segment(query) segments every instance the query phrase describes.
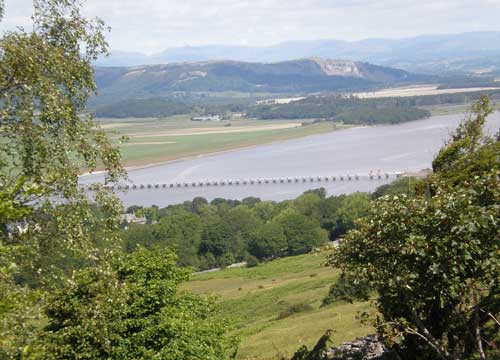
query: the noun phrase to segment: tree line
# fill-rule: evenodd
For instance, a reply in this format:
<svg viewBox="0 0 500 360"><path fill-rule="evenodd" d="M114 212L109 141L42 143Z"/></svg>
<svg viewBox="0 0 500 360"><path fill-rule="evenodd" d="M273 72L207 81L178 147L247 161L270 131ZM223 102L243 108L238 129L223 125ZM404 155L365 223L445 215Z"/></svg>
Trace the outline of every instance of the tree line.
<svg viewBox="0 0 500 360"><path fill-rule="evenodd" d="M337 120L355 124L369 124L398 123L420 119L430 116L430 111L420 108L426 106L449 104L467 104L477 100L486 92L471 92L469 93L444 94L420 96L368 99L362 99L353 97L347 98L337 95L311 96L304 99L284 104L263 105L250 107L247 111L247 116L263 119L302 119L313 118ZM491 90L487 92L491 98L500 98L500 90Z"/></svg>
<svg viewBox="0 0 500 360"><path fill-rule="evenodd" d="M313 96L286 104L282 104L264 105L251 107L248 111L248 116L263 119L304 119L311 118L339 120L352 124L364 124L397 123L424 118L430 116L430 112L426 110L418 108L401 98L373 99L348 98L336 95L331 96Z"/></svg>
<svg viewBox="0 0 500 360"><path fill-rule="evenodd" d="M97 98L93 101L105 102L105 104L94 104L92 112L98 117L120 118L135 117L165 117L184 114L201 115L218 115L230 117L231 112L245 113L246 117L261 119L329 119L351 124L373 124L398 123L420 119L430 116L430 111L421 108L427 106L450 104L467 104L478 99L485 92L469 92L467 93L443 94L407 97L369 99L347 98L337 95L309 96L304 99L286 104L256 105L255 102L258 97L239 98L218 97L187 94L174 97L115 100L108 102ZM491 98L500 98L500 90L491 90L487 92Z"/></svg>
<svg viewBox="0 0 500 360"><path fill-rule="evenodd" d="M233 263L245 261L252 265L256 265L260 261L306 253L330 240L336 240L354 226L355 220L366 213L371 201L371 195L364 193L355 193L350 195L328 196L323 188L307 192L295 199L280 202L266 201L251 197L238 201L219 198L213 200L209 203L205 198L199 197L179 205L172 205L165 208L135 206L128 208L127 212L146 217L148 224L123 224L122 237L125 252L132 252L139 246L150 248L158 246L174 248L179 258L179 265L190 266L200 270L226 266Z"/></svg>
<svg viewBox="0 0 500 360"><path fill-rule="evenodd" d="M234 112L244 112L248 103L252 100L242 99L229 99L225 98L219 99L213 97L186 95L168 98L135 98L119 100L114 100L107 104L94 104L92 111L97 117L104 118L127 118L131 117L142 118L154 117L158 118L184 114L197 115L219 115L223 116ZM99 98L93 101L102 102Z"/></svg>

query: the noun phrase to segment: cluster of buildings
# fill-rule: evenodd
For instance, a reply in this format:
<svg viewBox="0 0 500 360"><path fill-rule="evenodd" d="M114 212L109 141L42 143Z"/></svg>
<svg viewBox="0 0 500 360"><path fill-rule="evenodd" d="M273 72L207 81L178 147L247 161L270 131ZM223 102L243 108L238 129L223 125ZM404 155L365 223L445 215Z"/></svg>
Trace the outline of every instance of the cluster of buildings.
<svg viewBox="0 0 500 360"><path fill-rule="evenodd" d="M146 217L138 217L134 214L136 213L125 213L127 214L122 214L121 217L120 222L126 226L133 223L143 225L147 223L147 221Z"/></svg>
<svg viewBox="0 0 500 360"><path fill-rule="evenodd" d="M191 121L198 121L202 122L207 121L214 121L218 122L222 120L221 116L217 115L209 115L207 116L201 116L193 117L192 116Z"/></svg>
<svg viewBox="0 0 500 360"><path fill-rule="evenodd" d="M245 117L245 113L240 112L238 113L231 113L223 115L224 116L218 115L209 115L197 116L191 117L191 121L195 121L202 122L210 121L219 122L224 120L239 119Z"/></svg>

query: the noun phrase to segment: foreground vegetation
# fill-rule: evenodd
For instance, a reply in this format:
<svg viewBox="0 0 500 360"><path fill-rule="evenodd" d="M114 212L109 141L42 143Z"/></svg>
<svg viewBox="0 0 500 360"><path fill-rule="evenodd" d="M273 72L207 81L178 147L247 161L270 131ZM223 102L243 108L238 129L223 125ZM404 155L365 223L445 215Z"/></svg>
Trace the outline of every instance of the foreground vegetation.
<svg viewBox="0 0 500 360"><path fill-rule="evenodd" d="M482 97L473 107L473 116L461 124L433 161L434 173L418 186L414 195L386 196L376 202L367 216L360 220L357 228L349 233L330 258L330 265L343 270L343 274L353 279L354 284L373 287L379 294L376 304L381 315L373 319L373 323L394 353L407 358L476 359L499 358L500 335L498 318L500 314L500 269L499 254L500 226L498 220L500 201L499 167L500 161L500 132L493 137L483 133L486 118L492 111L487 97Z"/></svg>
<svg viewBox="0 0 500 360"><path fill-rule="evenodd" d="M115 196L96 184L92 200L78 187L78 175L82 166L94 170L99 163L107 170L106 181L113 183L124 175L119 152L89 116L81 116L90 93L95 90L91 63L107 50L103 35L104 25L100 20L90 21L83 17L77 0L43 0L34 2L34 29L28 32L22 29L3 34L0 43L0 256L0 359L197 359L201 358L215 360L233 357L235 345L225 321L215 316L218 312L211 301L178 290L179 283L187 279L189 271L178 267L175 255L170 250L139 250L127 256L120 249L119 218L122 208ZM0 17L3 13L3 1L0 1Z"/></svg>
<svg viewBox="0 0 500 360"><path fill-rule="evenodd" d="M312 346L327 329L333 329L332 343L337 344L375 331L371 326L363 325L358 318L359 313L372 310L368 302L357 302L353 304L346 302L337 302L328 306L321 306L323 298L327 295L331 284L337 280L339 273L325 266L329 250L275 260L252 268L226 269L219 272L196 275L182 287L199 294L216 295L224 317L231 319L236 328L235 333L241 337L238 355L238 359L278 359L282 357L289 358L301 344Z"/></svg>

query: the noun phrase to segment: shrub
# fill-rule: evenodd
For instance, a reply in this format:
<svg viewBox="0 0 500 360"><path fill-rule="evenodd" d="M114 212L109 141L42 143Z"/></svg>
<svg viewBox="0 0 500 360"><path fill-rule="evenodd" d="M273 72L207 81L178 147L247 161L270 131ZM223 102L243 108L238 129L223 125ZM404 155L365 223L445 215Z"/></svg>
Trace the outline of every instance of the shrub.
<svg viewBox="0 0 500 360"><path fill-rule="evenodd" d="M248 255L245 260L247 264L247 267L255 267L259 265L259 261L256 257L252 255Z"/></svg>
<svg viewBox="0 0 500 360"><path fill-rule="evenodd" d="M301 303L296 303L289 306L278 314L277 319L278 320L280 320L286 318L295 314L312 310L313 308L309 303L303 302L299 302Z"/></svg>
<svg viewBox="0 0 500 360"><path fill-rule="evenodd" d="M368 295L371 290L370 285L366 282L360 281L352 276L343 273L339 278L336 283L331 286L328 294L323 300L321 306L325 306L339 301L350 302L352 303L355 300L360 300L364 301L368 300Z"/></svg>

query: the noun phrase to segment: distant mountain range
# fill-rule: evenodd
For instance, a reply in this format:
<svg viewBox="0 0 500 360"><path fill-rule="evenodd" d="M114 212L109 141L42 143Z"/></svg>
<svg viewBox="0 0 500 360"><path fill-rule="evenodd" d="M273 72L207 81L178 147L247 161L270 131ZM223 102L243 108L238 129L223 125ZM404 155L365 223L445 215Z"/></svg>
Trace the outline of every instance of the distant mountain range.
<svg viewBox="0 0 500 360"><path fill-rule="evenodd" d="M374 65L368 63L343 60L327 60L315 58L275 63L257 63L230 61L217 61L186 63L175 63L160 65L145 65L130 67L96 67L95 78L101 96L112 96L116 98L138 98L161 97L173 92L215 92L234 91L243 92L308 93L326 91L348 91L400 84L428 81L430 76L418 75L402 70Z"/></svg>
<svg viewBox="0 0 500 360"><path fill-rule="evenodd" d="M160 64L175 62L192 62L222 60L229 60L249 62L280 62L295 59L317 57L328 59L342 59L367 62L379 65L398 68L417 73L435 74L473 72L498 74L500 70L500 32L472 32L468 33L447 35L429 35L406 39L395 40L389 39L370 39L352 42L337 40L291 41L267 47L224 46L218 45L172 48L150 56L139 53L134 53L114 51L110 57L98 60L96 66L130 66Z"/></svg>

